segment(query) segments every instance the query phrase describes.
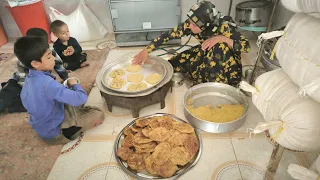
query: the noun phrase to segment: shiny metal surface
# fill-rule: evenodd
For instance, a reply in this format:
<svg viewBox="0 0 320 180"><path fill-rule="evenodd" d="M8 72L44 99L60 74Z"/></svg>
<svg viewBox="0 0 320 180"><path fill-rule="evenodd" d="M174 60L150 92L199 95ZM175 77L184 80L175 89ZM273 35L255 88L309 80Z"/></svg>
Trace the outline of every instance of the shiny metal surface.
<svg viewBox="0 0 320 180"><path fill-rule="evenodd" d="M236 9L236 20L235 18L236 23L240 26L264 27L268 25L270 17L272 12L273 4L271 1L261 0L257 0L259 1L248 1L237 4Z"/></svg>
<svg viewBox="0 0 320 180"><path fill-rule="evenodd" d="M171 81L173 74L173 68L171 64L167 61L159 57L155 56L149 56L149 59L153 60L158 61L164 65L166 69L167 72L165 78L157 85L150 89L149 90L138 93L132 93L132 94L117 92L107 88L102 84L103 75L105 71L108 67L109 65L114 63L114 62L107 65L101 68L96 77L96 84L100 91L107 94L115 96L130 97L134 97L145 96L150 94L154 92L170 81ZM131 53L127 54L130 55Z"/></svg>
<svg viewBox="0 0 320 180"><path fill-rule="evenodd" d="M183 85L184 81L184 78L182 74L180 73L174 73L172 78L173 84L174 87L178 87L182 85Z"/></svg>
<svg viewBox="0 0 320 180"><path fill-rule="evenodd" d="M219 83L203 83L193 87L187 91L184 97L184 112L185 116L190 123L195 127L207 132L216 133L222 133L232 131L242 126L245 121L249 106L248 102L244 94L240 90L228 85ZM187 108L187 103L189 99L191 99L195 107L209 105L213 107L223 104L243 104L245 107L245 112L242 117L234 121L226 123L216 123L202 120L192 115Z"/></svg>
<svg viewBox="0 0 320 180"><path fill-rule="evenodd" d="M172 177L168 178L163 178L159 176L154 176L146 174L148 173L138 172L134 171L128 168L128 166L126 162L121 160L116 154L117 154L117 149L121 147L121 143L124 138L124 132L123 132L125 128L135 125L135 119L125 127L122 130L117 137L115 141L114 148L114 152L118 165L129 175L137 179L147 180L148 179L156 179L173 180L185 173L197 164L201 156L203 150L203 146L201 137L199 132L195 129L195 133L197 137L199 144L199 149L197 153L194 157L189 163L184 166L179 166L179 169ZM187 122L173 115L164 113L158 113L156 114L155 114L143 117L139 117L139 119L142 118L148 118L158 116L170 116L175 120L179 122Z"/></svg>
<svg viewBox="0 0 320 180"><path fill-rule="evenodd" d="M119 92L131 94L134 93L134 94L149 90L150 89L159 84L165 78L167 71L165 66L161 61L157 61L153 59L149 59L143 66L142 70L139 71L139 73L144 75L144 80L141 82L145 82L148 86L148 88L143 90L137 91L132 92L127 90L127 87L132 83L128 81L124 87L120 89L114 89L109 86L112 80L112 79L109 75L112 71L117 69L121 69L125 70L126 72L125 76L124 74L124 79L127 80L127 76L130 74L134 74L136 73L131 73L126 71L125 69L128 66L132 64L132 60L135 54L130 54L125 56L124 56L117 61L108 65L103 74L102 83L105 87L114 91ZM159 73L162 77L160 81L158 83L154 84L150 84L145 81L145 78L149 75L154 73Z"/></svg>

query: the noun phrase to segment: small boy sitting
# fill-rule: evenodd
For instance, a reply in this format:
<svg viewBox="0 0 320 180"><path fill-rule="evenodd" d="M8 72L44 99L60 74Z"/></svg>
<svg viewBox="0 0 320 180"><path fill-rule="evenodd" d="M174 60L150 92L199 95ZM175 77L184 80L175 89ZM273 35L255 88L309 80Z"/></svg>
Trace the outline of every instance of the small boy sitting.
<svg viewBox="0 0 320 180"><path fill-rule="evenodd" d="M68 79L68 74L67 70L63 67L63 63L60 57L56 52L55 50L50 48L52 52L52 54L55 58L55 64L54 69L60 77L63 81L64 80ZM14 74L13 79L17 80L18 82L18 84L23 85L25 77L28 72L28 68L25 66L20 62L18 62L17 67L18 67L18 71ZM26 36L31 37L39 37L43 39L43 40L47 42L48 40L48 35L46 31L40 28L31 28L26 32Z"/></svg>
<svg viewBox="0 0 320 180"><path fill-rule="evenodd" d="M86 107L82 106L87 100L87 95L83 88L78 84L76 79L70 78L67 83L70 89L66 88L54 79L54 77L49 72L52 71L55 64L54 58L47 42L38 37L23 37L18 39L14 45L14 52L21 63L29 69L29 72L25 79L20 96L23 104L30 116L30 124L37 134L46 142L52 144L64 144L80 135L80 133L97 125L102 123L104 119L104 114L100 109L88 106Z"/></svg>
<svg viewBox="0 0 320 180"><path fill-rule="evenodd" d="M87 55L84 53L82 53L82 49L81 47L75 38L71 37L70 36L69 30L67 24L60 20L55 20L55 21L51 23L50 28L53 33L58 39L54 42L54 46L53 46L56 51L62 59L64 63L64 67L68 70L72 70L73 71L80 68L80 67L84 67L89 66L89 62L85 62L87 59Z"/></svg>

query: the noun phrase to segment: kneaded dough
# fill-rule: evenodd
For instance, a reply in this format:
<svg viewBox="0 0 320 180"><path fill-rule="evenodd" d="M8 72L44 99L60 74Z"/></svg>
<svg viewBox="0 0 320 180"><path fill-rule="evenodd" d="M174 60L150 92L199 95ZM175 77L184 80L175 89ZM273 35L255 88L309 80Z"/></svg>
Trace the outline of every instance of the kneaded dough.
<svg viewBox="0 0 320 180"><path fill-rule="evenodd" d="M129 74L127 78L127 81L130 82L140 82L144 79L144 75L142 74Z"/></svg>
<svg viewBox="0 0 320 180"><path fill-rule="evenodd" d="M130 65L125 69L129 72L133 72L132 73L138 72L143 68L139 65Z"/></svg>
<svg viewBox="0 0 320 180"><path fill-rule="evenodd" d="M126 81L124 79L120 78L115 78L111 81L110 86L111 88L116 89L121 89L126 83Z"/></svg>
<svg viewBox="0 0 320 180"><path fill-rule="evenodd" d="M162 76L160 74L156 73L150 75L146 78L146 82L150 84L155 84L159 82L161 80Z"/></svg>
<svg viewBox="0 0 320 180"><path fill-rule="evenodd" d="M115 70L114 70L108 75L112 78L118 78L125 75L125 71L122 69L117 69Z"/></svg>
<svg viewBox="0 0 320 180"><path fill-rule="evenodd" d="M147 88L147 84L143 82L140 82L136 83L132 83L132 84L128 86L128 91L139 91L143 90Z"/></svg>

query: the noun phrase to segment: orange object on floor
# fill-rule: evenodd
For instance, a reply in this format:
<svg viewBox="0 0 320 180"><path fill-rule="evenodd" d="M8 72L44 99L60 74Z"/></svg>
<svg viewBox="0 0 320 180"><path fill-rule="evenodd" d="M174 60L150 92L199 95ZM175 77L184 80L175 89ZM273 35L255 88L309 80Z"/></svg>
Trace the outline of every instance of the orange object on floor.
<svg viewBox="0 0 320 180"><path fill-rule="evenodd" d="M0 46L1 46L7 43L8 41L8 39L3 27L0 22Z"/></svg>
<svg viewBox="0 0 320 180"><path fill-rule="evenodd" d="M44 8L43 1L39 1L39 2L33 4L22 6L11 7L7 6L9 10L20 30L23 36L25 36L28 29L33 28L41 28L43 29L50 35L49 22L48 21L46 13ZM48 39L50 43L50 36L49 37Z"/></svg>

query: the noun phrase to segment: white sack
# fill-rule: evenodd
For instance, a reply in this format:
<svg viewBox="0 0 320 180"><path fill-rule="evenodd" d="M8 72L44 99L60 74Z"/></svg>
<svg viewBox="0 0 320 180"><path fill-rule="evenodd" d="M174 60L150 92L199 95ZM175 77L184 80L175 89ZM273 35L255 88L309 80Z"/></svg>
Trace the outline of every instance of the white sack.
<svg viewBox="0 0 320 180"><path fill-rule="evenodd" d="M311 167L312 168L308 169L304 167L294 164L290 164L287 171L294 179L301 180L319 180L320 178L320 174L319 176L320 170L320 156L318 156L318 157Z"/></svg>
<svg viewBox="0 0 320 180"><path fill-rule="evenodd" d="M306 13L312 16L314 16L316 17L320 15L320 0L281 0L281 2L285 8L293 12L300 13Z"/></svg>
<svg viewBox="0 0 320 180"><path fill-rule="evenodd" d="M256 87L254 88L245 82L241 82L240 87L244 90L252 93L252 99L253 103L263 115L267 122L265 123L258 124L253 133L259 133L268 130L274 140L284 147L294 150L310 152L320 150L320 145L319 141L320 135L320 104L310 98L301 97L298 93L299 87L294 83L291 80L282 69L272 71L268 72L258 77L255 83Z"/></svg>
<svg viewBox="0 0 320 180"><path fill-rule="evenodd" d="M97 18L90 10L85 4L84 0L80 0L80 2L76 10L70 14L69 15L65 15L60 12L52 7L49 7L50 11L49 12L49 16L51 21L58 20L64 21L68 26L70 32L70 36L74 37L79 42L89 41L94 40L100 39L102 38L108 33L106 29ZM54 37L52 40L55 41Z"/></svg>
<svg viewBox="0 0 320 180"><path fill-rule="evenodd" d="M276 45L276 55L279 62L281 66L286 73L300 88L300 95L309 96L319 102L320 102L320 44L320 19L315 18L304 14L295 14L288 23L286 27L284 36L279 39Z"/></svg>

